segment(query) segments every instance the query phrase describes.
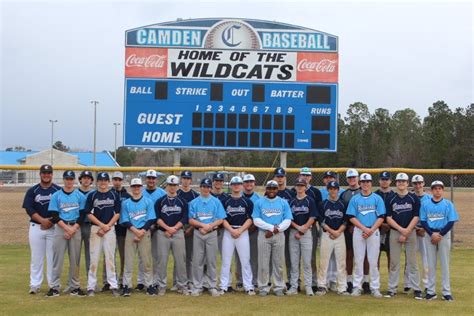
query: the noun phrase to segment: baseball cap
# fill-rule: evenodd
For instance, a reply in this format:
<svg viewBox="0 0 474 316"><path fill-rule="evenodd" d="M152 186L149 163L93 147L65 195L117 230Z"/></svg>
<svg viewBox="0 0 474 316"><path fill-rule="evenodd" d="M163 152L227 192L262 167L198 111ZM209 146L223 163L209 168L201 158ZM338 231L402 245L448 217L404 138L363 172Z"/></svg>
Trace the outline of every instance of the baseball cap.
<svg viewBox="0 0 474 316"><path fill-rule="evenodd" d="M181 172L181 177L184 178L192 178L192 172L188 170L185 170Z"/></svg>
<svg viewBox="0 0 474 316"><path fill-rule="evenodd" d="M286 172L284 168L278 167L280 168L276 168L274 171L274 176L286 176Z"/></svg>
<svg viewBox="0 0 474 316"><path fill-rule="evenodd" d="M398 173L396 176L396 181L409 181L409 178L407 174L405 173Z"/></svg>
<svg viewBox="0 0 474 316"><path fill-rule="evenodd" d="M230 182L231 186L233 184L242 184L243 182L242 178L238 176L235 176L231 178Z"/></svg>
<svg viewBox="0 0 474 316"><path fill-rule="evenodd" d="M123 173L119 171L117 171L113 173L112 178L112 179L117 178L124 180L123 179Z"/></svg>
<svg viewBox="0 0 474 316"><path fill-rule="evenodd" d="M391 176L390 172L386 171L384 171L380 173L379 176L380 179L386 180L391 178Z"/></svg>
<svg viewBox="0 0 474 316"><path fill-rule="evenodd" d="M346 172L346 178L351 177L355 177L359 176L359 174L357 170L355 169L348 169Z"/></svg>
<svg viewBox="0 0 474 316"><path fill-rule="evenodd" d="M146 177L150 177L157 178L157 172L155 170L151 169L149 170L147 170L146 173Z"/></svg>
<svg viewBox="0 0 474 316"><path fill-rule="evenodd" d="M412 178L411 182L413 183L424 182L424 180L423 176L419 175L414 175Z"/></svg>
<svg viewBox="0 0 474 316"><path fill-rule="evenodd" d="M266 188L278 188L278 183L276 181L272 180L268 181L266 184Z"/></svg>
<svg viewBox="0 0 474 316"><path fill-rule="evenodd" d="M323 178L331 177L336 178L337 176L336 172L332 171L326 171L325 173L324 171Z"/></svg>
<svg viewBox="0 0 474 316"><path fill-rule="evenodd" d="M300 169L300 175L312 175L311 170L311 169L307 167L304 167Z"/></svg>
<svg viewBox="0 0 474 316"><path fill-rule="evenodd" d="M363 173L362 175L361 173L360 180L361 181L372 181L372 177L371 175L367 173Z"/></svg>
<svg viewBox="0 0 474 316"><path fill-rule="evenodd" d="M52 173L53 171L53 169L51 165L47 164L43 164L40 168L40 173Z"/></svg>
<svg viewBox="0 0 474 316"><path fill-rule="evenodd" d="M326 188L327 186L327 189L332 188L338 188L339 190L339 183L335 181L331 181L327 184Z"/></svg>
<svg viewBox="0 0 474 316"><path fill-rule="evenodd" d="M63 177L65 179L75 179L75 175L74 171L70 170L66 170L65 172L64 170Z"/></svg>
<svg viewBox="0 0 474 316"><path fill-rule="evenodd" d="M105 180L109 181L110 179L109 174L106 172L101 172L97 175L97 179L98 181L101 180Z"/></svg>
<svg viewBox="0 0 474 316"><path fill-rule="evenodd" d="M224 181L224 175L221 173L215 173L213 176L212 180L215 181Z"/></svg>
<svg viewBox="0 0 474 316"><path fill-rule="evenodd" d="M299 177L298 177L295 183L295 186L306 186L307 184L307 182L303 179Z"/></svg>
<svg viewBox="0 0 474 316"><path fill-rule="evenodd" d="M444 184L443 182L439 180L436 180L431 183L431 188L433 188L437 186L442 186L440 187L444 188Z"/></svg>
<svg viewBox="0 0 474 316"><path fill-rule="evenodd" d="M245 176L244 174L243 181L244 182L251 181L255 181L255 178L253 174L246 174Z"/></svg>
<svg viewBox="0 0 474 316"><path fill-rule="evenodd" d="M201 186L208 187L212 187L212 183L211 179L207 178L205 178L201 180L200 186L203 187Z"/></svg>
<svg viewBox="0 0 474 316"><path fill-rule="evenodd" d="M177 185L179 184L179 179L178 177L174 175L169 175L171 176L168 176L166 180L166 184Z"/></svg>
<svg viewBox="0 0 474 316"><path fill-rule="evenodd" d="M131 181L130 187L131 186L142 186L143 184L142 185L142 180L139 178L133 178Z"/></svg>
<svg viewBox="0 0 474 316"><path fill-rule="evenodd" d="M80 180L84 177L88 177L92 179L93 181L94 179L93 175L91 171L85 170L87 171L82 171L79 176L79 180Z"/></svg>

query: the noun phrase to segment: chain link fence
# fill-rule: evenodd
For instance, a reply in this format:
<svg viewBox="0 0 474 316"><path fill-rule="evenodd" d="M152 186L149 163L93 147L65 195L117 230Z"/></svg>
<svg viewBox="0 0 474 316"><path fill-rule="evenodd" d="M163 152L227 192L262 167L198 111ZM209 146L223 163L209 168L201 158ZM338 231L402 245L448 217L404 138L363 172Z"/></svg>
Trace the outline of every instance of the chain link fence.
<svg viewBox="0 0 474 316"><path fill-rule="evenodd" d="M22 206L24 196L29 187L39 182L39 166L0 166L0 232L1 230L0 244L28 244L28 224L29 218ZM474 224L474 218L472 214L474 203L474 170L443 170L393 168L381 169L357 169L360 173L367 172L371 174L374 180L374 190L378 187L379 172L388 171L392 174L393 187L396 173L405 172L411 177L416 174L423 174L427 191L431 182L435 180L442 180L446 187L446 198L453 200L460 215L461 221L456 225L455 244L464 247L474 247L474 238L469 230ZM206 177L210 177L217 172L224 172L225 187L228 191L231 177L237 175L242 176L248 173L252 174L256 177L257 192L263 193L265 183L273 177L274 168L243 168L219 166L215 167L136 167L104 168L98 167L87 169L94 172L103 171L121 171L124 175L124 186L128 188L131 179L137 177L145 177L146 169L153 169L159 172L158 184L163 186L167 176L171 174L179 175L184 170L191 170L193 174L193 188L198 191L200 181ZM347 168L313 168L311 184L317 187L323 187L323 172L330 170L338 173L338 180L343 187L347 186L345 174ZM62 185L62 173L67 169L75 170L77 178L81 171L86 169L77 167L54 166L53 182ZM299 175L299 168L287 168L287 186L292 187Z"/></svg>

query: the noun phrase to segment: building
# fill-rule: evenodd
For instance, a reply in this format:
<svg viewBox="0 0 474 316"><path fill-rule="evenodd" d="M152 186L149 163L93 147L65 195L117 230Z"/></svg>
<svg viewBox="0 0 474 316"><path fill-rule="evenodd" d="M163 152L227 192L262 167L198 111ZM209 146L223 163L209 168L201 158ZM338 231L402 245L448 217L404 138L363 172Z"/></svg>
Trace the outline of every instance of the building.
<svg viewBox="0 0 474 316"><path fill-rule="evenodd" d="M0 151L0 165L31 166L39 166L43 164L51 164L51 150L53 155L53 169L55 166L78 167L84 167L84 171L89 167L93 166L93 152L64 152L54 149L48 149L41 151ZM9 184L29 184L39 182L39 175L37 170L5 170L0 170L0 183ZM108 151L96 152L96 166L109 167L119 167L119 165ZM55 173L54 182L60 182L62 175L62 170L58 170L61 172Z"/></svg>

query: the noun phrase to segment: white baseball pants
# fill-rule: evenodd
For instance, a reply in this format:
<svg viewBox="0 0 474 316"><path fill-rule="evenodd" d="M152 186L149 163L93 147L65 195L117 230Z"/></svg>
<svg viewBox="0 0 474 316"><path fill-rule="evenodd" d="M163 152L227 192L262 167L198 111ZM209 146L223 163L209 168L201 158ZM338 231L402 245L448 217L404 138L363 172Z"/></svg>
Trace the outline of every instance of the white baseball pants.
<svg viewBox="0 0 474 316"><path fill-rule="evenodd" d="M30 288L39 289L43 281L44 260L46 255L46 267L47 271L46 274L49 287L52 288L53 249L54 231L54 226L47 230L42 230L40 225L36 223L30 223L29 232L29 242L31 253L30 276Z"/></svg>

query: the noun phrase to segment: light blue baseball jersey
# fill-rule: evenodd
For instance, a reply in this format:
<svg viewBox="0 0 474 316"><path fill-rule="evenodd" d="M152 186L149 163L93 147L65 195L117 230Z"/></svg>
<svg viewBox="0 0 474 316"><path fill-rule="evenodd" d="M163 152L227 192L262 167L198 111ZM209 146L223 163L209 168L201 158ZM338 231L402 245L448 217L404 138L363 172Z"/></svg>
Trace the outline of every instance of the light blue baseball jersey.
<svg viewBox="0 0 474 316"><path fill-rule="evenodd" d="M383 199L378 195L374 193L370 193L369 195L365 196L360 193L353 196L350 200L346 215L350 217L354 217L358 219L360 223L367 227L372 227L375 223L378 218L385 215L386 211Z"/></svg>
<svg viewBox="0 0 474 316"><path fill-rule="evenodd" d="M265 197L260 199L255 203L254 208L252 215L253 219L260 218L265 222L272 225L278 225L282 223L285 219L293 220L293 218L291 210L287 200L286 200L278 196L271 200Z"/></svg>
<svg viewBox="0 0 474 316"><path fill-rule="evenodd" d="M154 203L163 196L167 195L166 194L166 190L165 192L162 188L156 188L156 189L152 191L148 190L145 188L143 188L142 191L143 196L148 198L149 199Z"/></svg>
<svg viewBox="0 0 474 316"><path fill-rule="evenodd" d="M146 223L150 220L155 220L156 216L154 208L154 204L148 197L142 196L139 200L135 200L132 198L126 199L122 204L120 215L120 224L128 222L132 224L135 227L140 229L144 227Z"/></svg>
<svg viewBox="0 0 474 316"><path fill-rule="evenodd" d="M322 201L327 200L329 196L329 193L327 188L325 187L321 188L320 190L322 197ZM339 191L339 198L341 195L345 190L346 189L340 188Z"/></svg>
<svg viewBox="0 0 474 316"><path fill-rule="evenodd" d="M86 199L84 195L76 189L70 193L66 193L63 189L55 192L51 197L49 206L48 211L53 212L58 212L59 218L61 220L70 222L77 221L81 215L80 212L84 210L85 206Z"/></svg>
<svg viewBox="0 0 474 316"><path fill-rule="evenodd" d="M427 222L430 229L439 230L444 228L448 222L455 222L459 220L457 212L452 202L443 198L443 199L438 202L435 202L431 199L423 202L420 210L420 221Z"/></svg>
<svg viewBox="0 0 474 316"><path fill-rule="evenodd" d="M248 198L255 204L256 202L257 201L262 198L258 193L254 192L250 195L243 193L243 197L244 196Z"/></svg>
<svg viewBox="0 0 474 316"><path fill-rule="evenodd" d="M219 199L211 195L206 198L201 195L192 200L189 204L189 219L194 219L200 222L205 224L209 224L219 219L225 219L227 215L221 202Z"/></svg>

